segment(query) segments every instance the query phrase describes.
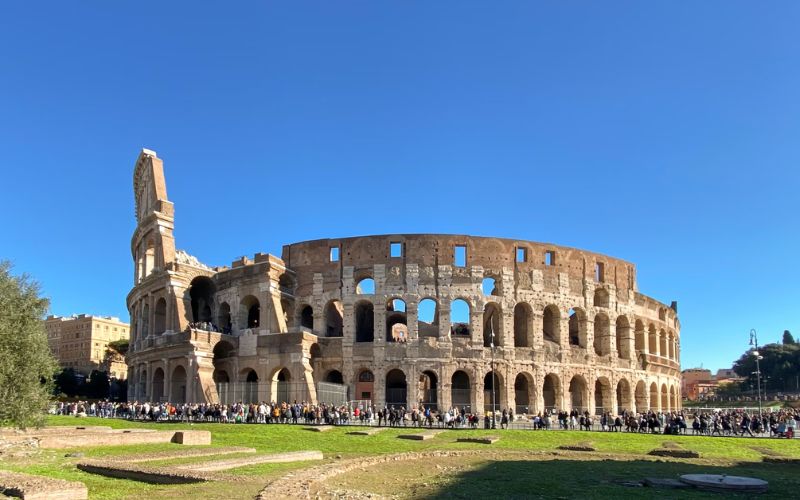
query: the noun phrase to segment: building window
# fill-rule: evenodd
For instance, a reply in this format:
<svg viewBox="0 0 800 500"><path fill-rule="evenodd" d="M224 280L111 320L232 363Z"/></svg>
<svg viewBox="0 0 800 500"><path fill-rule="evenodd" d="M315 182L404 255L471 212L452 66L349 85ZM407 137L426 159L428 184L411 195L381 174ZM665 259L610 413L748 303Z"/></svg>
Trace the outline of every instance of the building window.
<svg viewBox="0 0 800 500"><path fill-rule="evenodd" d="M402 253L402 243L398 242L391 242L390 245L390 257L394 258L398 258L403 256Z"/></svg>
<svg viewBox="0 0 800 500"><path fill-rule="evenodd" d="M330 252L329 254L330 258L330 262L338 262L340 259L340 249L337 247L330 247Z"/></svg>
<svg viewBox="0 0 800 500"><path fill-rule="evenodd" d="M546 251L545 254L545 265L550 266L554 266L556 262L556 256L555 251Z"/></svg>
<svg viewBox="0 0 800 500"><path fill-rule="evenodd" d="M516 251L516 262L521 263L527 262L528 258L527 257L527 249L525 248L517 248Z"/></svg>
<svg viewBox="0 0 800 500"><path fill-rule="evenodd" d="M598 282L604 282L604 278L605 278L604 274L605 268L604 263L600 262L597 262L595 266L595 281Z"/></svg>
<svg viewBox="0 0 800 500"><path fill-rule="evenodd" d="M454 265L457 267L466 267L466 246L462 245L456 245L454 249Z"/></svg>

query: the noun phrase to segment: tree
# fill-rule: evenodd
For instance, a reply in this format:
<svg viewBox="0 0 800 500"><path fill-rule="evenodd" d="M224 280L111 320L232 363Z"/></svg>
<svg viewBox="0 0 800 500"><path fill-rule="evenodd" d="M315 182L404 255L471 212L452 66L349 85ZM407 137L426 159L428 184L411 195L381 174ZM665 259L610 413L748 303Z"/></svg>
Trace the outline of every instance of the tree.
<svg viewBox="0 0 800 500"><path fill-rule="evenodd" d="M104 371L94 370L91 373L85 388L85 393L88 398L97 399L104 399L109 397L109 389L110 387L108 374Z"/></svg>
<svg viewBox="0 0 800 500"><path fill-rule="evenodd" d="M54 393L57 395L62 394L69 397L72 397L78 394L79 388L79 383L73 368L67 368L58 372L55 378L55 382Z"/></svg>
<svg viewBox="0 0 800 500"><path fill-rule="evenodd" d="M786 345L787 344L794 344L795 340L789 330L784 330L783 335L782 343Z"/></svg>
<svg viewBox="0 0 800 500"><path fill-rule="evenodd" d="M51 396L51 388L57 364L49 349L43 319L48 307L48 300L39 296L39 286L25 275L11 276L11 264L3 260L0 264L0 426L12 426L23 428L43 425Z"/></svg>

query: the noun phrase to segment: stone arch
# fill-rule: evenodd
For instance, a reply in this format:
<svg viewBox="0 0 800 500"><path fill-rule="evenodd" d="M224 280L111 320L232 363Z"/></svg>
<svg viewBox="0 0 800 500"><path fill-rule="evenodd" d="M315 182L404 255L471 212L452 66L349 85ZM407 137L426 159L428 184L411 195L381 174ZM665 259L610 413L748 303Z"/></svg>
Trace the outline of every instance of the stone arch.
<svg viewBox="0 0 800 500"><path fill-rule="evenodd" d="M650 384L650 409L654 411L658 411L659 407L659 393L658 386L655 381Z"/></svg>
<svg viewBox="0 0 800 500"><path fill-rule="evenodd" d="M213 314L214 296L216 292L216 286L210 278L205 276L197 276L190 282L189 292L191 307L192 321L196 323L199 322L213 322Z"/></svg>
<svg viewBox="0 0 800 500"><path fill-rule="evenodd" d="M546 306L543 311L543 340L555 343L560 345L560 328L561 314L557 306L551 304Z"/></svg>
<svg viewBox="0 0 800 500"><path fill-rule="evenodd" d="M372 303L368 301L360 301L355 304L354 310L356 333L356 342L374 342L374 307Z"/></svg>
<svg viewBox="0 0 800 500"><path fill-rule="evenodd" d="M438 408L438 376L433 370L427 370L422 372L419 378L419 388L418 386L419 401L420 405L426 408L434 409Z"/></svg>
<svg viewBox="0 0 800 500"><path fill-rule="evenodd" d="M507 406L505 395L505 385L502 376L497 370L493 370L486 373L483 380L484 398L484 411L500 411Z"/></svg>
<svg viewBox="0 0 800 500"><path fill-rule="evenodd" d="M148 303L145 303L142 309L141 327L142 329L142 338L146 338L151 335L149 324L149 314L150 308Z"/></svg>
<svg viewBox="0 0 800 500"><path fill-rule="evenodd" d="M677 396L677 392L675 387L674 385L670 385L669 389L670 407L673 411L677 411L680 405L679 404Z"/></svg>
<svg viewBox="0 0 800 500"><path fill-rule="evenodd" d="M601 376L596 379L594 388L595 410L596 415L605 412L615 412L613 401L612 385L607 377Z"/></svg>
<svg viewBox="0 0 800 500"><path fill-rule="evenodd" d="M531 347L528 342L532 319L533 315L531 306L527 303L523 302L518 302L514 308L514 322L513 326L514 332L514 347Z"/></svg>
<svg viewBox="0 0 800 500"><path fill-rule="evenodd" d="M544 377L542 389L543 403L546 411L552 411L558 409L561 404L562 398L562 393L561 382L557 374L550 373Z"/></svg>
<svg viewBox="0 0 800 500"><path fill-rule="evenodd" d="M146 369L142 368L139 377L139 388L137 392L137 399L147 399L146 389L147 385L148 377L147 378L148 373ZM155 397L153 395L152 401L155 401Z"/></svg>
<svg viewBox="0 0 800 500"><path fill-rule="evenodd" d="M587 317L585 311L578 307L570 309L569 314L569 344L576 347L587 348Z"/></svg>
<svg viewBox="0 0 800 500"><path fill-rule="evenodd" d="M260 324L260 304L258 299L252 295L247 295L241 300L240 305L239 324L241 329L251 329L258 328Z"/></svg>
<svg viewBox="0 0 800 500"><path fill-rule="evenodd" d="M342 375L341 371L333 369L327 372L324 378L324 381L329 383L342 384L344 383L343 375Z"/></svg>
<svg viewBox="0 0 800 500"><path fill-rule="evenodd" d="M635 404L636 406L635 411L641 413L645 412L648 408L647 393L647 388L645 382L641 379L637 384L635 390Z"/></svg>
<svg viewBox="0 0 800 500"><path fill-rule="evenodd" d="M154 313L154 333L157 335L162 335L166 331L167 327L166 300L164 297L160 297L156 302Z"/></svg>
<svg viewBox="0 0 800 500"><path fill-rule="evenodd" d="M605 308L609 308L609 303L610 299L609 296L609 292L604 288L597 288L594 292L593 303L595 307Z"/></svg>
<svg viewBox="0 0 800 500"><path fill-rule="evenodd" d="M648 340L649 338L648 347L648 352L651 354L656 354L658 349L658 343L657 334L655 326L651 323L648 328Z"/></svg>
<svg viewBox="0 0 800 500"><path fill-rule="evenodd" d="M501 329L502 313L500 305L494 302L490 302L484 307L483 322L483 347L502 346Z"/></svg>
<svg viewBox="0 0 800 500"><path fill-rule="evenodd" d="M213 380L218 383L225 383L230 382L229 371L233 369L233 365L232 361L237 357L237 349L229 341L220 341L214 346L212 354L213 354L212 363L214 370L212 376Z"/></svg>
<svg viewBox="0 0 800 500"><path fill-rule="evenodd" d="M659 332L659 352L660 356L664 357L668 357L667 338L666 333L662 328Z"/></svg>
<svg viewBox="0 0 800 500"><path fill-rule="evenodd" d="M386 338L387 342L397 342L404 343L409 340L409 332L407 324L406 302L399 298L392 298L387 301L386 308L386 316L385 320L386 326Z"/></svg>
<svg viewBox="0 0 800 500"><path fill-rule="evenodd" d="M600 356L605 356L610 354L611 350L610 319L605 313L599 313L595 315L594 322L594 337L593 341L595 353Z"/></svg>
<svg viewBox="0 0 800 500"><path fill-rule="evenodd" d="M185 368L181 365L179 365L174 368L171 376L170 385L171 389L170 394L170 401L174 404L181 404L186 403L187 381L187 374Z"/></svg>
<svg viewBox="0 0 800 500"><path fill-rule="evenodd" d="M324 306L325 326L325 337L343 337L343 308L342 303L338 300L331 300Z"/></svg>
<svg viewBox="0 0 800 500"><path fill-rule="evenodd" d="M290 389L292 381L291 373L286 367L282 367L274 371L270 381L272 398L277 404L286 403L291 403L290 396Z"/></svg>
<svg viewBox="0 0 800 500"><path fill-rule="evenodd" d="M617 355L621 359L631 359L630 347L629 343L630 335L630 324L628 318L623 315L617 317L615 325L615 335Z"/></svg>
<svg viewBox="0 0 800 500"><path fill-rule="evenodd" d="M226 302L222 302L218 308L217 323L218 327L220 328L222 333L227 334L231 334L232 330L232 325L231 310L230 305Z"/></svg>
<svg viewBox="0 0 800 500"><path fill-rule="evenodd" d="M359 280L356 285L356 295L371 295L375 294L375 284L374 280L370 277L366 277Z"/></svg>
<svg viewBox="0 0 800 500"><path fill-rule="evenodd" d="M437 301L429 296L419 301L418 306L418 333L419 337L438 337L439 333L439 310Z"/></svg>
<svg viewBox="0 0 800 500"><path fill-rule="evenodd" d="M616 400L617 404L616 413L621 414L625 411L633 411L633 404L630 384L626 378L622 378L617 382L616 395Z"/></svg>
<svg viewBox="0 0 800 500"><path fill-rule="evenodd" d="M471 331L470 321L471 313L471 306L469 302L462 298L457 298L451 302L451 335L458 336L471 336Z"/></svg>
<svg viewBox="0 0 800 500"><path fill-rule="evenodd" d="M314 315L313 308L309 305L304 305L300 311L300 326L307 329L314 330Z"/></svg>
<svg viewBox="0 0 800 500"><path fill-rule="evenodd" d="M374 376L373 372L367 369L363 369L358 373L356 385L356 391L357 399L373 401L374 389Z"/></svg>
<svg viewBox="0 0 800 500"><path fill-rule="evenodd" d="M589 389L586 381L582 375L574 375L570 381L569 386L570 401L571 409L577 410L581 412L588 410L589 398Z"/></svg>
<svg viewBox="0 0 800 500"><path fill-rule="evenodd" d="M154 370L153 375L152 384L151 382L152 401L157 402L161 401L165 395L164 391L165 389L165 376L164 371L160 366Z"/></svg>
<svg viewBox="0 0 800 500"><path fill-rule="evenodd" d="M472 393L469 374L462 370L456 370L451 377L451 403L453 407L462 408L472 408Z"/></svg>
<svg viewBox="0 0 800 500"><path fill-rule="evenodd" d="M387 372L385 385L386 405L390 407L394 406L399 407L408 407L407 398L407 383L405 373L400 369L395 368Z"/></svg>
<svg viewBox="0 0 800 500"><path fill-rule="evenodd" d="M517 374L514 383L515 405L515 414L529 414L535 412L536 404L534 389L535 383L532 375L526 372L521 372Z"/></svg>
<svg viewBox="0 0 800 500"><path fill-rule="evenodd" d="M636 320L635 325L635 350L639 352L643 352L646 348L647 342L644 325L641 320Z"/></svg>
<svg viewBox="0 0 800 500"><path fill-rule="evenodd" d="M483 296L499 296L500 292L498 280L495 276L488 274L482 280L481 289Z"/></svg>
<svg viewBox="0 0 800 500"><path fill-rule="evenodd" d="M227 371L223 369L215 369L212 376L213 379L216 384L226 383L230 383L230 377Z"/></svg>
<svg viewBox="0 0 800 500"><path fill-rule="evenodd" d="M670 410L669 402L668 391L666 384L662 384L661 389L661 406L660 408L663 413Z"/></svg>

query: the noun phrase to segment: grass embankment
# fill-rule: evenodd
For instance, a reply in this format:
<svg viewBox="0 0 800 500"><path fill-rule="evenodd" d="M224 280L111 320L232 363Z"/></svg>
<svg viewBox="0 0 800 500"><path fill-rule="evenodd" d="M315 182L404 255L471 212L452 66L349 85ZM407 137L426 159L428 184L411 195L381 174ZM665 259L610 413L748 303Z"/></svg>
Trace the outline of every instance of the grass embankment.
<svg viewBox="0 0 800 500"><path fill-rule="evenodd" d="M193 424L191 428L211 431L213 446L243 446L255 448L260 453L321 449L327 461L403 452L443 450L485 450L487 454L453 461L458 467L426 461L404 462L394 467L369 467L331 482L331 487L419 497L453 496L478 498L484 496L513 497L547 495L567 497L664 496L664 491L628 487L618 484L624 480L636 481L648 476L675 477L682 473L702 472L757 476L770 481L770 496L794 496L800 489L797 465L760 464L764 453L800 458L800 441L739 438L713 438L697 436L672 436L617 433L515 430L462 430L443 433L428 441L397 440L397 434L412 432L411 428L389 429L372 436L351 436L346 434L353 427L340 427L324 433L309 432L301 426L273 425ZM156 495L184 498L252 498L271 480L291 470L316 465L311 463L253 465L231 470L237 481L164 486L106 478L76 470L76 459L64 456L72 452L82 453L89 458L180 449L179 445L164 444L109 447L90 447L71 450L42 450L34 456L3 461L2 468L85 482L93 499L117 499ZM667 441L700 453L701 460L654 460L645 454ZM185 423L135 423L119 420L86 419L79 422L88 425L105 425L117 428L187 428ZM595 454L552 455L558 446L588 442L598 450ZM490 446L455 442L456 437L483 436L489 434L500 435L502 440ZM72 417L50 417L49 425L75 425L78 421ZM173 463L206 461L209 457L177 459ZM698 492L681 491L679 496L706 496Z"/></svg>

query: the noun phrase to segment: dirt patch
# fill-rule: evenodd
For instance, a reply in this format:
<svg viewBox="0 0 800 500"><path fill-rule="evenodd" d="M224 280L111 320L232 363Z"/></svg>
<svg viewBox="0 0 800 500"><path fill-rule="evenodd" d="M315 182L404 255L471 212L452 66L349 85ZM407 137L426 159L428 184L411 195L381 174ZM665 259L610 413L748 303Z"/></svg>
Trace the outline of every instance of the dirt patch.
<svg viewBox="0 0 800 500"><path fill-rule="evenodd" d="M696 451L681 449L656 449L649 452L648 455L653 456L667 457L676 458L700 458L700 454Z"/></svg>
<svg viewBox="0 0 800 500"><path fill-rule="evenodd" d="M27 499L83 500L88 498L88 491L85 485L79 482L74 482L40 476L6 471L0 471L0 494Z"/></svg>
<svg viewBox="0 0 800 500"><path fill-rule="evenodd" d="M597 451L591 442L581 442L576 444L562 445L557 447L558 450L568 451L587 452L593 452Z"/></svg>

